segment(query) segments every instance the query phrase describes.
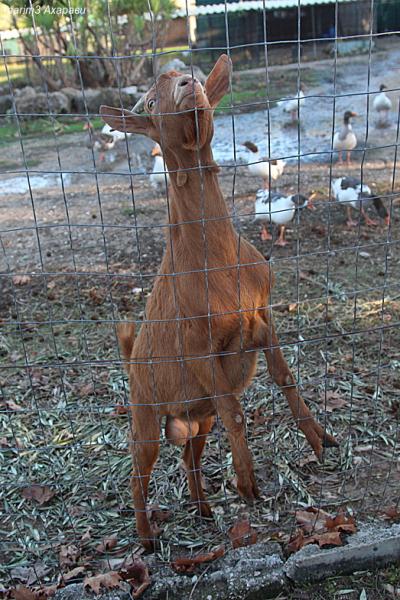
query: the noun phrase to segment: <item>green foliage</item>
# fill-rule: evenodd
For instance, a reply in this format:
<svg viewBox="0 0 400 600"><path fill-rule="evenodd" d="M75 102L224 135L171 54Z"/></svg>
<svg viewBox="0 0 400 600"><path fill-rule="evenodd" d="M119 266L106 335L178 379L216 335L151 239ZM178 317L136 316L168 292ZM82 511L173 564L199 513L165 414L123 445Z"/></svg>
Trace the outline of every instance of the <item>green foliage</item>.
<svg viewBox="0 0 400 600"><path fill-rule="evenodd" d="M69 117L59 117L56 122L46 118L40 118L33 120L20 123L21 133L24 139L31 138L35 138L52 135L56 132L57 136L79 132L81 132L85 121L73 119ZM7 122L3 119L0 128L0 146L4 146L11 142L15 141L19 134L19 130L14 120ZM94 129L101 129L104 123L100 117L90 119Z"/></svg>
<svg viewBox="0 0 400 600"><path fill-rule="evenodd" d="M79 83L76 79L76 66L74 56L80 55L101 57L104 61L90 62L90 57L81 67L85 72L85 84L90 86L101 85L112 85L116 83L114 66L107 60L114 52L125 55L138 53L142 54L151 49L154 35L162 46L162 35L166 19L170 18L175 7L173 0L34 0L25 0L0 0L11 12L11 26L30 29L36 28L35 33L23 33L22 40L25 52L32 55L33 61L54 91L59 87ZM38 61L36 35L50 54L70 57L69 61L75 70L72 80L70 73L65 73L58 64L43 73L43 64ZM133 60L130 65L125 64L120 75L120 83L131 83L140 79L140 69L145 67L143 61L135 71L135 64ZM151 6L152 19L146 17ZM72 22L74 35L70 34Z"/></svg>

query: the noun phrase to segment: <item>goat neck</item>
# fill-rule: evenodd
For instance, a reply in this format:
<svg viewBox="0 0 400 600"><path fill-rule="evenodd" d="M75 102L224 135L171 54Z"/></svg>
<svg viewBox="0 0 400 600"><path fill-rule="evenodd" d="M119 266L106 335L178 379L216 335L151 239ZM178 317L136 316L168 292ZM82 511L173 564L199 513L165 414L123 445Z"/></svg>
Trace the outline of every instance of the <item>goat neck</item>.
<svg viewBox="0 0 400 600"><path fill-rule="evenodd" d="M181 150L178 157L175 152L166 150L165 157L171 178L170 224L174 226L169 229L173 247L186 262L190 261L194 265L204 267L204 256L207 251L209 266L220 266L228 261L232 264L237 256L237 235L232 225L228 209L220 188L217 174L219 169L214 161L210 144L206 143L200 150Z"/></svg>

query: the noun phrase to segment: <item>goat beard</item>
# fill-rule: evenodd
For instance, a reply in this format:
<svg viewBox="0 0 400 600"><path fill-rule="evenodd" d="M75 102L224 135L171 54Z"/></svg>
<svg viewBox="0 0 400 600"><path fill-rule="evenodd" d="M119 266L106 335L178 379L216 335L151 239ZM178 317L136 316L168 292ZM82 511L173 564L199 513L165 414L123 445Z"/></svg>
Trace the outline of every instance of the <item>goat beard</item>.
<svg viewBox="0 0 400 600"><path fill-rule="evenodd" d="M213 112L208 105L207 107L197 107L197 111L190 114L184 125L184 131L186 142L183 146L185 149L194 151L198 148L203 148L206 143L210 143L213 135Z"/></svg>

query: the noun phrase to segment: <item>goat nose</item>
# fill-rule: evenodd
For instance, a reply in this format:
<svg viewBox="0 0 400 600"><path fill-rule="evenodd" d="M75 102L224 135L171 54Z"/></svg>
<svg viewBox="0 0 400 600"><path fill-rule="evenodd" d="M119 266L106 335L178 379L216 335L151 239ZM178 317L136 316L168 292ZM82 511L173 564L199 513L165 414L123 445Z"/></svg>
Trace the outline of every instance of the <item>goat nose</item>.
<svg viewBox="0 0 400 600"><path fill-rule="evenodd" d="M191 83L193 84L193 83L197 82L196 78L189 77L184 79L183 79L178 83L179 87L183 87Z"/></svg>

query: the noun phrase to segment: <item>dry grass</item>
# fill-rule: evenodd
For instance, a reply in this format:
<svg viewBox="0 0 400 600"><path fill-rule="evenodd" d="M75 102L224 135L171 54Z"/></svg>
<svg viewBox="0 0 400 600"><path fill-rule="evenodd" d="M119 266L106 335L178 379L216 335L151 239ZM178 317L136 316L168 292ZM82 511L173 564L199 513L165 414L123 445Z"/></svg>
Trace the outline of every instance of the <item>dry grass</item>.
<svg viewBox="0 0 400 600"><path fill-rule="evenodd" d="M113 559L137 547L129 488L130 460L127 451L128 416L115 411L115 406L127 402L126 385L116 346L113 319L139 319L163 250L163 228L144 228L139 230L142 280L139 276L139 251L127 188L115 183L101 187L102 215L92 186L71 186L67 193L70 222L83 225L68 232L64 207L58 191L43 192L36 200L39 221L45 224L46 216L63 227L40 230L41 258L34 231L25 229L4 234L3 271L11 274L2 278L0 351L4 368L1 375L3 402L0 409L2 489L1 537L3 542L0 576L8 581L15 567L37 563L48 569L46 578L51 581L59 570L58 555L61 544L80 544L80 538L90 527L91 539L82 549L82 561L99 570L105 558L94 551L101 539L116 533L119 543L108 558ZM294 526L293 511L299 505L324 505L333 511L342 505L355 512L359 520L382 518L381 507L397 502L400 481L399 450L400 331L398 325L400 310L398 240L399 206L395 204L390 248L385 243L387 233L384 229L347 231L341 209L332 207L329 253L327 235L328 204L321 199L314 214L302 214L300 225L289 232L290 246L271 251L278 282L273 295L280 338L308 405L340 440L340 450L329 450L322 465L317 463L302 435L296 430L283 397L272 384L261 357L256 378L242 400L247 414L248 436L263 497L252 507L246 507L235 492L232 459L223 429L217 424L210 436L204 460L204 474L215 517L212 522L199 519L189 507L185 475L179 467L179 450L163 443L152 481L150 502L172 512L162 527L159 560L166 561L180 552L210 548L227 540L227 530L237 516L246 512L263 539L285 540ZM139 226L161 224L165 218L165 202L151 196L146 183L139 179L136 203ZM257 228L251 216L253 182L238 181L236 216L243 233L261 248ZM2 220L4 228L33 224L29 201L7 196ZM20 495L23 488L32 483L49 485L56 495L42 507ZM303 177L312 188L320 178L320 167L306 167ZM30 279L24 284L12 285L14 273L29 273ZM378 184L389 192L390 171L380 173ZM229 197L231 178L222 176L223 188ZM288 188L294 174L288 170L281 186ZM115 228L89 227L103 222ZM296 259L296 238L300 252Z"/></svg>

